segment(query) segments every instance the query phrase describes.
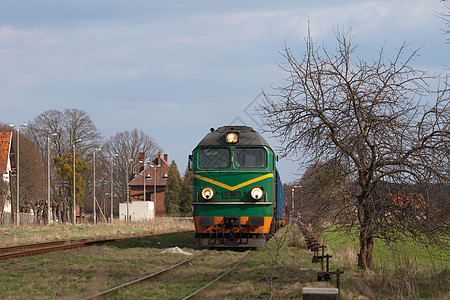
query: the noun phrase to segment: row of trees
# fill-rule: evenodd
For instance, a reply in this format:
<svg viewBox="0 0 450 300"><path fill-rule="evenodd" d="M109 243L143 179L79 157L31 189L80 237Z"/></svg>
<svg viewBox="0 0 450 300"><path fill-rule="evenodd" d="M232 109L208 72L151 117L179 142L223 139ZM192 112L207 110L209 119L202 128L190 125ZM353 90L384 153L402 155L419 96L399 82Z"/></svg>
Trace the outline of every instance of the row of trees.
<svg viewBox="0 0 450 300"><path fill-rule="evenodd" d="M348 229L356 228L359 232L360 248L358 265L363 268L371 268L373 263L373 246L376 237L388 241L412 238L424 243L439 244L444 247L449 247L450 217L450 201L449 197L450 175L450 91L448 76L434 75L414 67L413 63L418 54L418 50L409 50L408 44L403 44L392 59L387 59L383 47L374 60L366 61L356 57L357 46L353 44L350 32L338 32L336 36L337 46L334 51L314 44L310 32L306 40L304 53L299 59L287 46L283 53L286 63L282 67L287 76L286 84L278 87L272 95L265 94L265 101L260 109L269 131L280 140L284 156L299 156L302 164L311 166L305 174L301 183L303 192L302 204L314 204L314 210L309 210L310 220L315 220L320 215L327 215L329 224L343 225ZM424 206L398 204L414 194L422 194ZM397 206L393 204L393 197L398 197ZM418 208L424 212L420 216L417 212Z"/></svg>
<svg viewBox="0 0 450 300"><path fill-rule="evenodd" d="M178 168L174 160L172 162L169 170L166 189L165 194L165 202L166 212L171 215L180 215L178 214L186 215L191 214L192 210L192 171L186 170L184 178L181 178Z"/></svg>
<svg viewBox="0 0 450 300"><path fill-rule="evenodd" d="M47 157L50 156L51 183L51 204L56 218L61 222L71 221L73 208L73 154L75 149L75 172L76 198L77 204L87 212L91 212L93 207L93 167L94 151L96 154L96 169L97 201L103 198L110 198L111 170L113 174L114 207L120 202L126 201L126 186L132 174L138 171L139 159L139 152L144 152L146 157L154 157L158 152L162 152L162 148L150 137L141 130L136 129L129 131L120 132L104 140L94 123L84 111L75 109L67 109L63 111L49 110L41 114L28 123L20 132L20 210L25 212L33 210L39 218L46 216L47 190ZM0 131L12 131L11 126L0 124ZM15 180L11 180L11 189L15 191Z"/></svg>

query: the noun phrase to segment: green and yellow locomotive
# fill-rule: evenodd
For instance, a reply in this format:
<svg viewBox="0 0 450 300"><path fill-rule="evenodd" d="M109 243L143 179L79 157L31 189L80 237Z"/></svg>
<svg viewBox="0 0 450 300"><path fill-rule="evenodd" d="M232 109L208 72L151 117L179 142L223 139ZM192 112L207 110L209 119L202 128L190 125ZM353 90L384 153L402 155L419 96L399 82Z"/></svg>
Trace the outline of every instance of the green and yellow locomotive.
<svg viewBox="0 0 450 300"><path fill-rule="evenodd" d="M217 248L222 247L263 247L266 241L276 230L280 226L284 225L283 188L276 167L276 158L273 151L264 138L250 127L242 126L224 126L212 131L204 137L193 151L189 161L193 172L193 213L197 239L201 247Z"/></svg>

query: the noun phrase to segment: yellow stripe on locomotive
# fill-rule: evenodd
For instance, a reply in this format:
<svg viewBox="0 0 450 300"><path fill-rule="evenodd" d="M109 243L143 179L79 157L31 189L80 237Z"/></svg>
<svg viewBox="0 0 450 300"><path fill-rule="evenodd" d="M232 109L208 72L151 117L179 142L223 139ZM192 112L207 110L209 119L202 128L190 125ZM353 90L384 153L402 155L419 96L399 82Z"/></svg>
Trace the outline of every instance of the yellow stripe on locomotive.
<svg viewBox="0 0 450 300"><path fill-rule="evenodd" d="M226 126L211 131L197 146L190 157L190 167L193 172L193 213L196 230L196 236L201 247L261 247L274 231L278 224L282 224L284 218L283 207L282 186L275 165L275 155L266 141L250 127L240 126Z"/></svg>

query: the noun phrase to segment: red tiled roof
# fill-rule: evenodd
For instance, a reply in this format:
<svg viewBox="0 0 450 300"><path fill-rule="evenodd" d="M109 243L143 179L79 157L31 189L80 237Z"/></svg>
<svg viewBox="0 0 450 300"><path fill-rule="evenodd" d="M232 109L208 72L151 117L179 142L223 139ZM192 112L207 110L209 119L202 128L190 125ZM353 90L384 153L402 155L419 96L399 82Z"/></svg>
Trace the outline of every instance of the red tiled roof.
<svg viewBox="0 0 450 300"><path fill-rule="evenodd" d="M0 174L2 173L6 173L7 171L7 167L9 159L10 152L12 139L12 133L10 132L0 132Z"/></svg>

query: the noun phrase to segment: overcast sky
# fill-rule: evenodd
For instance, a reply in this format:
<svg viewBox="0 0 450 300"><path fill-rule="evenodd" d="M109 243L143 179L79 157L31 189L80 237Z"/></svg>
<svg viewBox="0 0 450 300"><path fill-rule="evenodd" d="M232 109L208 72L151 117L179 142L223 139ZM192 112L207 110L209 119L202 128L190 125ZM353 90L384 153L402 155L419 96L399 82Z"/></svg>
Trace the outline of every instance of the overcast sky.
<svg viewBox="0 0 450 300"><path fill-rule="evenodd" d="M254 102L262 90L270 92L272 87L281 84L284 75L276 64L284 62L279 52L287 45L300 55L304 50L304 39L309 21L314 41L333 49L335 28L352 28L354 41L359 44L358 57L369 60L377 55L377 50L384 45L388 53L393 53L405 41L412 42L412 49L422 47L421 55L414 63L418 68L445 73L444 65L450 65L450 45L446 44L441 28L445 25L436 14L447 10L439 0L359 1L261 1L214 1L88 0L66 1L58 0L0 1L0 122L18 124L29 121L47 110L72 108L83 110L89 115L105 138L121 131L141 129L154 138L177 163L181 172L186 168L187 156L211 127L235 124L244 124L258 128L261 121L253 115ZM286 183L299 178L298 164L285 158L280 164L282 178ZM264 135L276 148L277 142Z"/></svg>

